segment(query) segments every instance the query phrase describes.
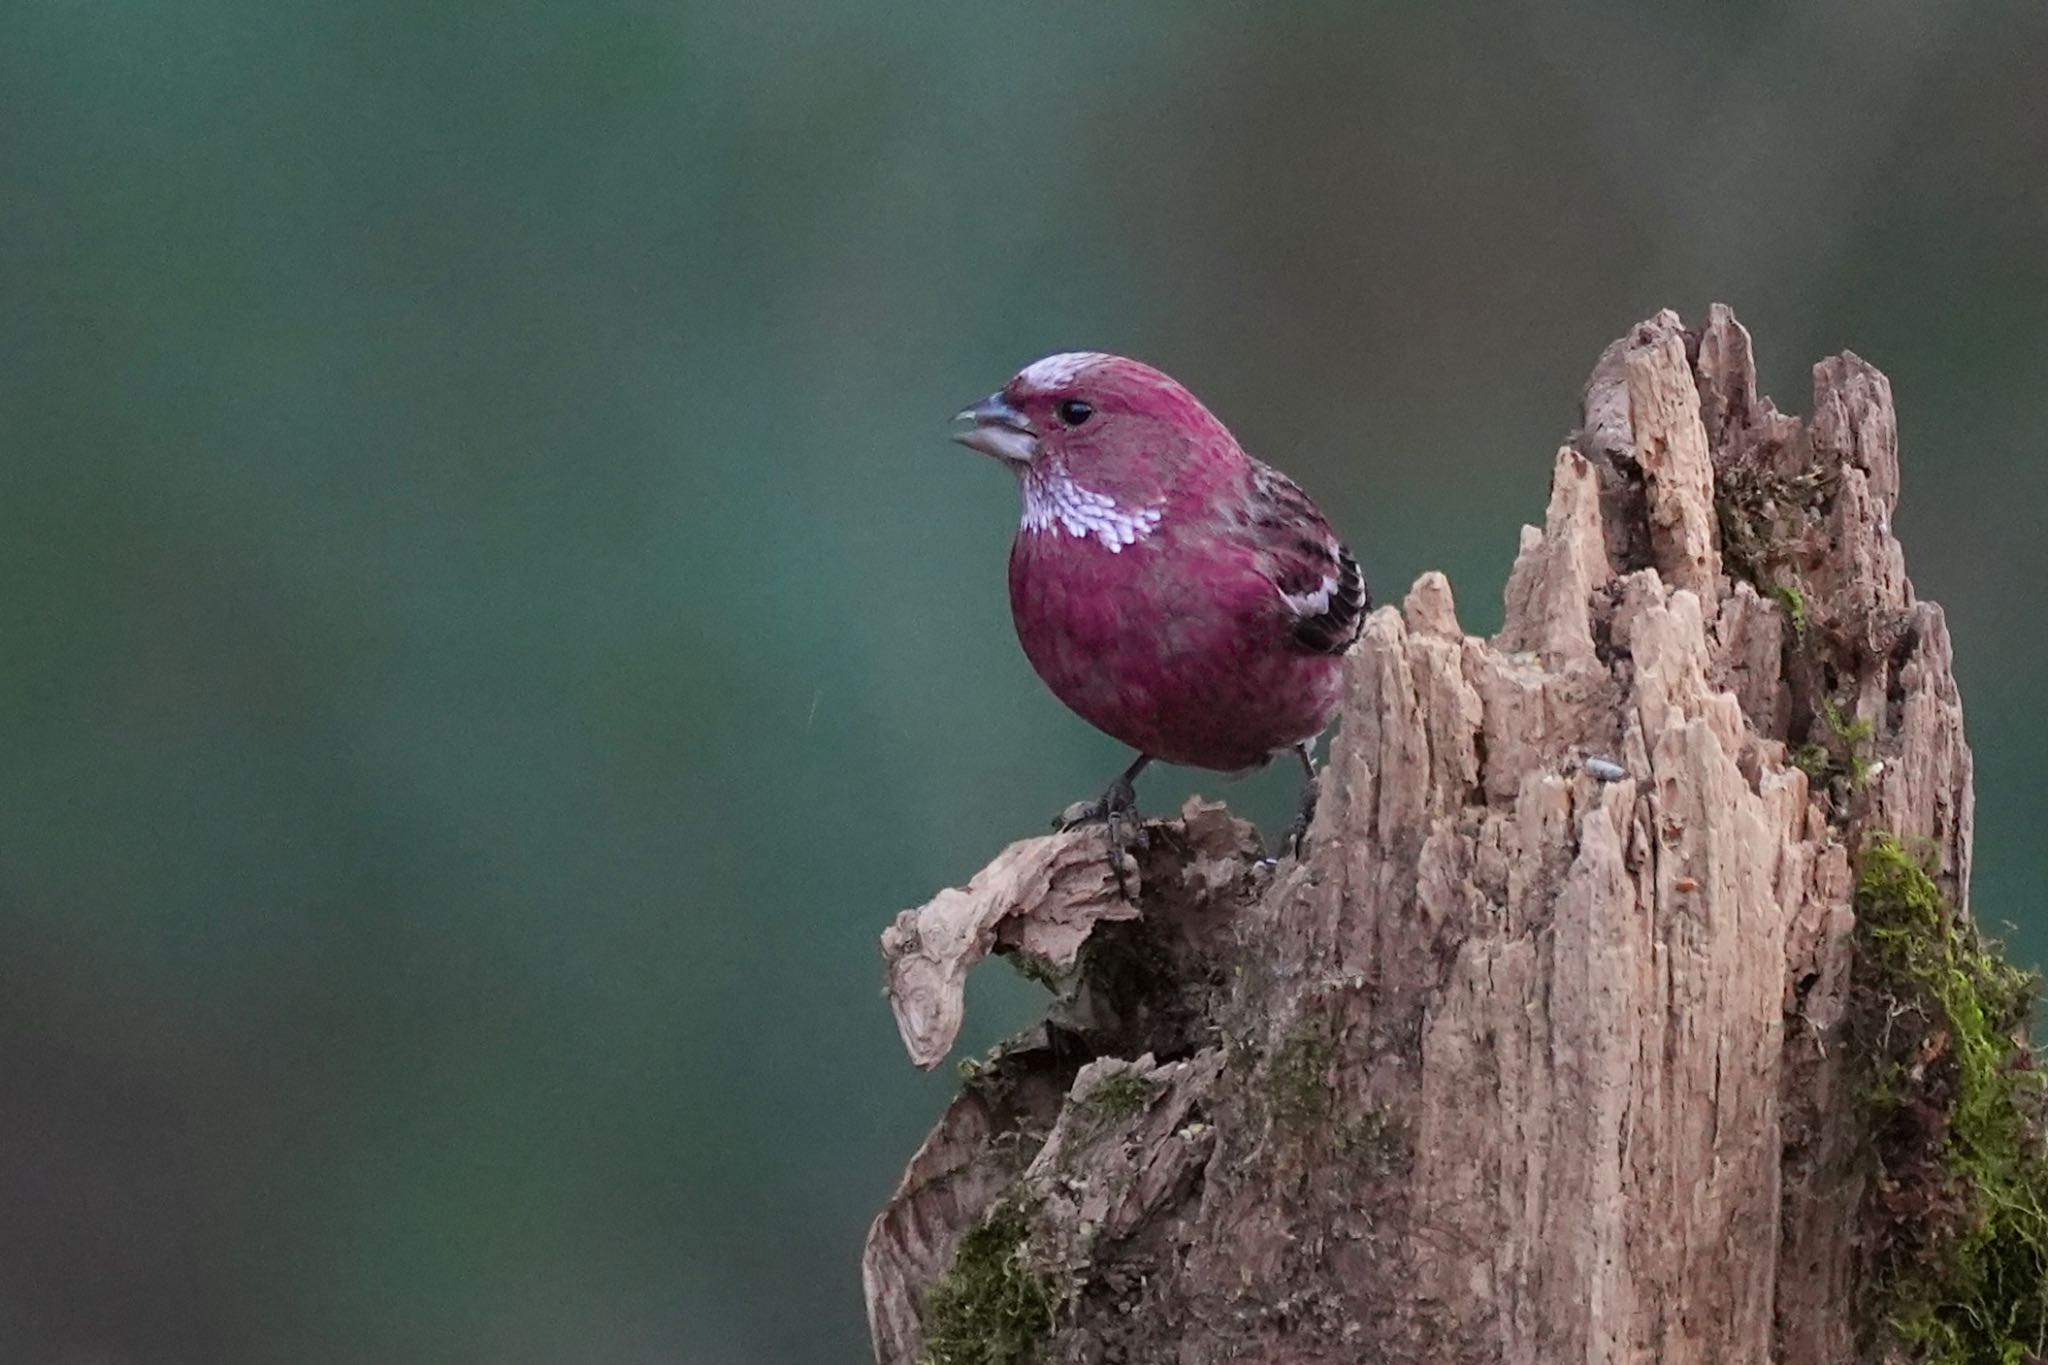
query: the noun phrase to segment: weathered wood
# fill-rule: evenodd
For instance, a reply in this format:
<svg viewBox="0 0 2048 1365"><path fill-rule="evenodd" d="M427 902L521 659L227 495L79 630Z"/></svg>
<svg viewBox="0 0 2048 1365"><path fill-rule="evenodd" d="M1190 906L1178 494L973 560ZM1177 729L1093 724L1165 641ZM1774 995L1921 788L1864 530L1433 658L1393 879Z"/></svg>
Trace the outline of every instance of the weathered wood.
<svg viewBox="0 0 2048 1365"><path fill-rule="evenodd" d="M1041 869L1085 865L1070 844L1013 847L971 888L904 915L890 938L897 1010L916 1061L935 1062L956 1030L960 952L935 967L904 944L1024 942L1034 924L1081 955L1081 986L1038 1037L1001 1056L955 1102L871 1232L866 1261L870 1316L883 1365L920 1359L929 1288L998 1200L1028 1211L1019 1256L1055 1306L1046 1361L1846 1361L1853 1358L1857 1215L1864 1176L1842 1034L1851 964L1852 849L1881 829L1933 852L1952 903L1967 904L1972 768L1941 610L1915 600L1889 520L1899 496L1896 425L1884 376L1849 354L1816 366L1812 419L1802 424L1758 397L1748 334L1718 305L1696 334L1662 312L1608 349L1586 387L1583 429L1557 456L1544 527L1524 529L1498 637L1466 636L1439 574L1373 615L1349 662L1348 695L1306 861L1261 870L1248 837L1211 807L1153 827L1140 921L1101 926L1102 882ZM1090 1102L1107 1077L1133 1106ZM912 959L945 989L910 990Z"/></svg>

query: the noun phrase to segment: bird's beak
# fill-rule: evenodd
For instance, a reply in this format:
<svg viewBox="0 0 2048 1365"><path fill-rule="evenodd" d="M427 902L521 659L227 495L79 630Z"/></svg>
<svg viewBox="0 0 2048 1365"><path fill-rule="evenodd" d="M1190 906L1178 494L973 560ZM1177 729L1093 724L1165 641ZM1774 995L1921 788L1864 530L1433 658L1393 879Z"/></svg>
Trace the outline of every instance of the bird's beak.
<svg viewBox="0 0 2048 1365"><path fill-rule="evenodd" d="M955 421L972 421L972 427L952 433L952 438L962 444L1010 463L1029 463L1038 452L1038 435L1023 415L999 391L957 414Z"/></svg>

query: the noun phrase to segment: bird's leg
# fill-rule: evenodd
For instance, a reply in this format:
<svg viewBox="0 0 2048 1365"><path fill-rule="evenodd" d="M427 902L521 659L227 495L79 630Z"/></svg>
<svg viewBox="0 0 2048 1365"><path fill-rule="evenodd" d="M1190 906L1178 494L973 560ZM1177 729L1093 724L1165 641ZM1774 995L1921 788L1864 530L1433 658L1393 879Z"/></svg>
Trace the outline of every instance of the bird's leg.
<svg viewBox="0 0 2048 1365"><path fill-rule="evenodd" d="M1319 791L1316 768L1313 764L1310 741L1294 746L1294 751L1303 769L1304 781L1296 820L1290 828L1286 848L1298 858L1304 852L1308 834L1317 806Z"/></svg>
<svg viewBox="0 0 2048 1365"><path fill-rule="evenodd" d="M1135 812L1136 804L1134 782L1151 761L1150 756L1141 754L1111 784L1099 798L1070 805L1054 820L1054 827L1062 832L1083 824L1109 820L1120 814L1127 815Z"/></svg>
<svg viewBox="0 0 2048 1365"><path fill-rule="evenodd" d="M1127 900L1131 898L1126 876L1126 865L1135 863L1127 849L1138 825L1134 782L1151 761L1150 755L1140 754L1097 799L1069 805L1054 822L1055 828L1063 832L1098 820L1105 825L1112 869L1120 891Z"/></svg>

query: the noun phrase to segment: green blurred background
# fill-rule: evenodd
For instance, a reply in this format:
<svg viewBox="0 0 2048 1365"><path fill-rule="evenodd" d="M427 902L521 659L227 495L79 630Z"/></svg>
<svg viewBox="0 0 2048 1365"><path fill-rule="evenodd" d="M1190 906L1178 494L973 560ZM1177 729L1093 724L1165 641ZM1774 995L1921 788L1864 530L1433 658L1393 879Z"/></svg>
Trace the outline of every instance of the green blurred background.
<svg viewBox="0 0 2048 1365"><path fill-rule="evenodd" d="M1164 364L1326 503L1387 599L1428 567L1452 572L1469 626L1492 629L1518 524L1540 515L1549 460L1600 347L1657 306L1730 301L1758 335L1767 389L1803 412L1812 360L1851 346L1892 375L1901 406L1911 571L1951 612L1980 770L1978 911L2044 958L2040 582L2048 561L2048 8L1885 0L1728 4L939 5L15 0L0 27L0 1360L40 1362L827 1362L865 1358L856 1258L864 1226L953 1085L906 1066L879 995L874 937L886 919L1105 781L1121 758L1038 686L1012 640L1002 576L1016 492L999 468L944 441L948 415L1050 349L1115 348ZM1035 998L997 967L976 981L971 1047L1024 1021ZM1291 779L1274 772L1227 793L1271 826L1285 821ZM1198 783L1168 770L1146 783L1157 810Z"/></svg>

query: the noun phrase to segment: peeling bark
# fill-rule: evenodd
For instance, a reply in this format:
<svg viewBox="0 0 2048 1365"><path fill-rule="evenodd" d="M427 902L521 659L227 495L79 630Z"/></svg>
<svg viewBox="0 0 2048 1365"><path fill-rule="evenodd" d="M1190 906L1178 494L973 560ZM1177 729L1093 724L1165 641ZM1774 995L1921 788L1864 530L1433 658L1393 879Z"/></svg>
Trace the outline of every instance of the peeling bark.
<svg viewBox="0 0 2048 1365"><path fill-rule="evenodd" d="M1748 333L1719 305L1696 334L1664 311L1609 348L1587 384L1581 430L1557 456L1543 528L1525 528L1498 637L1466 636L1440 574L1373 615L1349 662L1346 703L1306 861L1260 867L1252 832L1209 805L1151 826L1136 919L1108 885L1097 832L1016 844L968 887L901 916L885 938L892 1000L914 1061L934 1065L957 1032L966 966L1004 945L1079 968L1044 1028L999 1053L956 1098L870 1234L864 1275L879 1361L918 1361L924 1303L968 1231L1005 1198L1031 1210L1024 1255L1059 1308L1045 1361L1846 1361L1854 1358L1858 1215L1866 1176L1845 1036L1855 850L1879 829L1935 853L1950 902L1968 904L1972 771L1942 612L1914 598L1889 521L1901 486L1889 383L1852 354L1816 366L1812 418L1801 423L1758 396Z"/></svg>

